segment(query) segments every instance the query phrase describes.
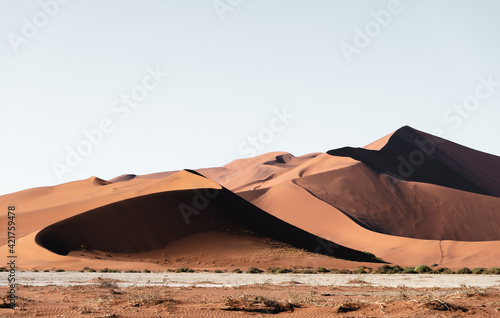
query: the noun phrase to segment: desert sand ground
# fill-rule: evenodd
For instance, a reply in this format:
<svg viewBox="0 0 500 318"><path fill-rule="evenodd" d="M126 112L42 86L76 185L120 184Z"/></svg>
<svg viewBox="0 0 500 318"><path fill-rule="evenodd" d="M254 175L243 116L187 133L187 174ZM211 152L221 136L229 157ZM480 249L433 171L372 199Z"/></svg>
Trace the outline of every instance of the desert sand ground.
<svg viewBox="0 0 500 318"><path fill-rule="evenodd" d="M500 316L500 275L380 275L372 274L354 275L320 274L309 275L291 274L163 273L136 274L118 273L38 273L18 272L19 280L23 283L17 289L18 300L16 309L0 308L0 317L243 317L247 316L256 317L272 316L287 317L456 317L464 316L485 317ZM6 295L7 287L1 286L0 295Z"/></svg>

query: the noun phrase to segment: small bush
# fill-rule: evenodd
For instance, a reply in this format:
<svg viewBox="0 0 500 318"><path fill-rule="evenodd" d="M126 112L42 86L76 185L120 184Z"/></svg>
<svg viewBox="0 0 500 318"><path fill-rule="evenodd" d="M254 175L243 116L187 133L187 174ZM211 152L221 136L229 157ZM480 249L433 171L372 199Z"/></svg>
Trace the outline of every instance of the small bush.
<svg viewBox="0 0 500 318"><path fill-rule="evenodd" d="M445 270L445 268L439 268L431 270L430 274L442 274Z"/></svg>
<svg viewBox="0 0 500 318"><path fill-rule="evenodd" d="M403 271L404 274L415 274L418 272L416 272L414 267L410 267L406 266Z"/></svg>
<svg viewBox="0 0 500 318"><path fill-rule="evenodd" d="M274 273L279 274L283 274L290 273L292 270L285 268L280 268Z"/></svg>
<svg viewBox="0 0 500 318"><path fill-rule="evenodd" d="M150 273L152 272L148 269L145 269L141 272L144 273Z"/></svg>
<svg viewBox="0 0 500 318"><path fill-rule="evenodd" d="M140 271L136 270L126 270L125 273L140 273Z"/></svg>
<svg viewBox="0 0 500 318"><path fill-rule="evenodd" d="M100 269L99 272L102 273L107 273L109 271L108 268L103 268L105 269Z"/></svg>
<svg viewBox="0 0 500 318"><path fill-rule="evenodd" d="M36 269L33 269L32 272L40 272Z"/></svg>
<svg viewBox="0 0 500 318"><path fill-rule="evenodd" d="M55 272L65 272L65 270L63 269L56 269Z"/></svg>
<svg viewBox="0 0 500 318"><path fill-rule="evenodd" d="M416 272L421 274L423 273L427 273L431 272L431 268L429 266L425 265L420 265L415 268L415 270Z"/></svg>
<svg viewBox="0 0 500 318"><path fill-rule="evenodd" d="M436 263L434 263L430 266L432 267L436 267L439 265Z"/></svg>
<svg viewBox="0 0 500 318"><path fill-rule="evenodd" d="M215 270L214 269L214 273L223 273L223 271L219 269Z"/></svg>
<svg viewBox="0 0 500 318"><path fill-rule="evenodd" d="M276 274L280 274L289 273L293 271L290 269L275 267L271 268L269 268L268 271L270 273Z"/></svg>
<svg viewBox="0 0 500 318"><path fill-rule="evenodd" d="M43 272L50 272L50 270L46 269L47 270L43 270Z"/></svg>
<svg viewBox="0 0 500 318"><path fill-rule="evenodd" d="M323 267L319 267L315 269L315 272L320 273L327 273L330 271Z"/></svg>
<svg viewBox="0 0 500 318"><path fill-rule="evenodd" d="M355 270L352 272L355 274L364 274L368 272L366 271L364 266L360 266Z"/></svg>
<svg viewBox="0 0 500 318"><path fill-rule="evenodd" d="M500 267L493 267L487 270L488 275L489 274L493 274L498 275L500 274Z"/></svg>
<svg viewBox="0 0 500 318"><path fill-rule="evenodd" d="M231 271L234 273L241 273L243 272L239 269L235 269Z"/></svg>
<svg viewBox="0 0 500 318"><path fill-rule="evenodd" d="M377 274L387 274L391 272L392 271L392 267L389 265L383 265L379 267L375 270L376 275Z"/></svg>
<svg viewBox="0 0 500 318"><path fill-rule="evenodd" d="M263 272L263 271L259 269L254 267L251 267L247 269L246 273L251 274L259 274Z"/></svg>
<svg viewBox="0 0 500 318"><path fill-rule="evenodd" d="M339 270L336 270L335 274L352 274L352 271L347 269L343 269Z"/></svg>
<svg viewBox="0 0 500 318"><path fill-rule="evenodd" d="M476 268L472 269L472 274L482 274L487 271L486 270L486 269L482 267L478 268Z"/></svg>
<svg viewBox="0 0 500 318"><path fill-rule="evenodd" d="M394 265L390 271L388 273L392 274L396 274L403 273L404 271L404 269L398 265Z"/></svg>
<svg viewBox="0 0 500 318"><path fill-rule="evenodd" d="M472 272L469 268L465 267L463 267L459 269L455 272L458 274L471 274Z"/></svg>
<svg viewBox="0 0 500 318"><path fill-rule="evenodd" d="M440 273L445 274L455 274L455 272L448 268L444 268L442 272Z"/></svg>
<svg viewBox="0 0 500 318"><path fill-rule="evenodd" d="M8 270L7 267L0 267L0 272L9 272L9 268Z"/></svg>
<svg viewBox="0 0 500 318"><path fill-rule="evenodd" d="M188 268L184 268L184 267L182 268L177 268L175 271L175 273L193 273L194 271L195 270Z"/></svg>

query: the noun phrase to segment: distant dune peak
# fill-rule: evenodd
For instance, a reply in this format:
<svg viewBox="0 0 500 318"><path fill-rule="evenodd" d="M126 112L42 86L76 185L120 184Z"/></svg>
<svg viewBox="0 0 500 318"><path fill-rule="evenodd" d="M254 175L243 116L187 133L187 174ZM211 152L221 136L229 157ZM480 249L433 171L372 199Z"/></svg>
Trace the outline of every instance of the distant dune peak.
<svg viewBox="0 0 500 318"><path fill-rule="evenodd" d="M91 183L91 184L96 185L106 185L111 184L111 182L104 180L94 176L89 179Z"/></svg>
<svg viewBox="0 0 500 318"><path fill-rule="evenodd" d="M112 183L116 183L128 181L135 179L138 176L134 174L125 174L120 176L119 176L109 180L108 181Z"/></svg>
<svg viewBox="0 0 500 318"><path fill-rule="evenodd" d="M379 150L374 150L359 148L345 147L328 151L328 154L334 156L349 157L362 162L379 173L385 173L402 180L428 183L485 195L500 196L500 157L474 150L447 140L415 129L409 126L404 126L392 134L385 145Z"/></svg>

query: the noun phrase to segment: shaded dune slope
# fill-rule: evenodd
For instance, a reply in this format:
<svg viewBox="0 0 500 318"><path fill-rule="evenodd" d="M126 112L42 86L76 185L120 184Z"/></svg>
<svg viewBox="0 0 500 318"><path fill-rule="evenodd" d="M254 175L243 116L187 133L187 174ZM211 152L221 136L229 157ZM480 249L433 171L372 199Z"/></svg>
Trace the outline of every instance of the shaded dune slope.
<svg viewBox="0 0 500 318"><path fill-rule="evenodd" d="M379 173L389 174L402 180L423 182L475 193L500 197L500 157L474 150L435 136L419 131L406 125L393 133L384 147L379 150L372 150L360 148L345 147L328 151L327 153L334 156L350 157L360 161Z"/></svg>
<svg viewBox="0 0 500 318"><path fill-rule="evenodd" d="M385 174L380 174L375 172L363 163L359 163L348 167L305 177L293 181L316 197L341 211L361 226L373 231L386 234L421 239L466 241L487 241L500 240L500 198L472 193L431 184L403 181Z"/></svg>
<svg viewBox="0 0 500 318"><path fill-rule="evenodd" d="M66 255L72 251L84 249L120 253L136 253L162 248L175 241L196 233L215 231L238 233L251 233L269 238L317 253L318 237L271 215L265 212L226 189L221 189L207 189L170 191L142 196L118 202L91 210L53 224L40 231L35 238L37 244L60 255ZM332 257L360 261L374 261L362 252L339 246ZM337 245L326 240L324 244ZM206 199L199 199L202 195Z"/></svg>

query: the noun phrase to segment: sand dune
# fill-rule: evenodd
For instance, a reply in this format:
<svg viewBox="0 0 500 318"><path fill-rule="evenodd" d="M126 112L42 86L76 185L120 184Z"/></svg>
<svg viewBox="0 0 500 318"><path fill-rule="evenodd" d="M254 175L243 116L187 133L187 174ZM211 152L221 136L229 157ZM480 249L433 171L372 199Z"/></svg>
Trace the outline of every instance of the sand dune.
<svg viewBox="0 0 500 318"><path fill-rule="evenodd" d="M26 268L59 267L73 269L91 264L124 269L129 267L133 270L145 262L151 269L178 265L203 268L231 266L314 266L355 268L360 261L369 262L375 261L367 252L372 253L386 261L402 265L437 264L452 267L498 266L500 260L500 158L465 147L406 126L362 148L348 147L296 157L286 152L273 152L250 158L236 160L222 167L163 172L139 176L128 174L107 181L96 177L51 187L31 189L0 197L0 206L15 204L17 208L19 256ZM7 254L6 233L0 232L0 253ZM6 208L0 211L0 222L7 221Z"/></svg>
<svg viewBox="0 0 500 318"><path fill-rule="evenodd" d="M347 147L328 151L329 155L349 157L361 161L377 172L381 173L390 174L398 178L405 180L429 183L471 192L495 196L500 196L500 157L477 151L406 126L392 134L385 146L379 150L375 150Z"/></svg>

